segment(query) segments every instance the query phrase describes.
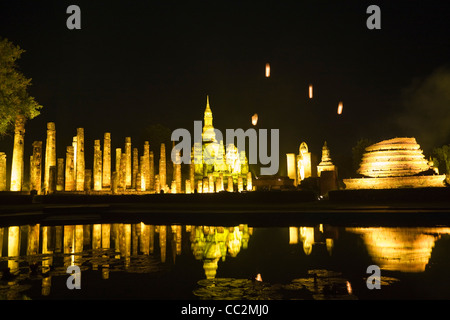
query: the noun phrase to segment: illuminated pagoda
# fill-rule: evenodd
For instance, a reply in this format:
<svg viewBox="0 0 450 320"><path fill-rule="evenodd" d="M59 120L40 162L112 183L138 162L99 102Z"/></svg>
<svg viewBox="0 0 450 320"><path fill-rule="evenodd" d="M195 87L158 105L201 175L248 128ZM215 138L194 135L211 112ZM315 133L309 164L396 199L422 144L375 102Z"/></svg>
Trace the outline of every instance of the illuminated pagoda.
<svg viewBox="0 0 450 320"><path fill-rule="evenodd" d="M354 179L343 179L347 189L381 189L404 188L437 187L444 187L445 175L438 175L425 158L421 149L415 138L393 138L395 139L385 140L370 146L365 149L366 153L363 155L358 173L362 175L362 178Z"/></svg>
<svg viewBox="0 0 450 320"><path fill-rule="evenodd" d="M206 192L235 191L244 191L244 184L246 191L252 191L251 176L245 150L238 150L236 146L231 143L225 146L223 140L217 141L213 125L213 117L209 101L209 97L207 96L206 108L204 114L204 124L202 134L202 143L194 143L192 158L194 165L194 185L192 188L192 181L189 182L190 187L200 193Z"/></svg>

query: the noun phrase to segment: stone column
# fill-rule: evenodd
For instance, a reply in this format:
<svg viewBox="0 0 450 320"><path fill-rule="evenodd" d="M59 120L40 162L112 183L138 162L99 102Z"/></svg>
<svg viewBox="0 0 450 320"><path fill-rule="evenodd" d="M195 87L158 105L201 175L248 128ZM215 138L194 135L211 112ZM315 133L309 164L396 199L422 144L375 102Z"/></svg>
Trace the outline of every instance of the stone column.
<svg viewBox="0 0 450 320"><path fill-rule="evenodd" d="M109 134L108 132L104 134L103 156L103 161L102 166L103 164L102 181L102 187L105 188L110 188L111 186L111 139L110 132Z"/></svg>
<svg viewBox="0 0 450 320"><path fill-rule="evenodd" d="M159 177L159 175L155 175L155 191L156 193L160 193L161 189Z"/></svg>
<svg viewBox="0 0 450 320"><path fill-rule="evenodd" d="M138 148L133 148L133 152L132 171L132 186L131 184L132 189L136 189L138 184L141 182L137 180L137 176L139 171L139 161Z"/></svg>
<svg viewBox="0 0 450 320"><path fill-rule="evenodd" d="M74 173L75 169L74 164L74 147L69 145L66 149L66 157L65 178L65 191L75 191L75 186Z"/></svg>
<svg viewBox="0 0 450 320"><path fill-rule="evenodd" d="M7 185L6 180L7 182L6 175L6 155L4 152L0 152L0 191L6 191L7 187Z"/></svg>
<svg viewBox="0 0 450 320"><path fill-rule="evenodd" d="M220 173L219 176L220 181L219 190L216 191L224 191L224 177L223 173Z"/></svg>
<svg viewBox="0 0 450 320"><path fill-rule="evenodd" d="M126 161L125 163L126 167L125 178L125 188L131 188L132 184L132 154L131 141L131 137L126 137L125 140L125 157Z"/></svg>
<svg viewBox="0 0 450 320"><path fill-rule="evenodd" d="M25 132L25 124L26 120L24 116L18 115L15 121L15 126L14 141L12 161L11 180L10 191L21 191L22 187L23 177L24 138Z"/></svg>
<svg viewBox="0 0 450 320"><path fill-rule="evenodd" d="M76 165L76 191L84 191L85 181L85 167L84 144L84 128L77 128L77 142Z"/></svg>
<svg viewBox="0 0 450 320"><path fill-rule="evenodd" d="M120 168L121 158L122 152L121 148L116 148L115 166L115 171L119 178Z"/></svg>
<svg viewBox="0 0 450 320"><path fill-rule="evenodd" d="M155 172L154 159L154 155L153 151L150 151L149 158L150 158L149 163L149 187L146 188L151 191L155 190Z"/></svg>
<svg viewBox="0 0 450 320"><path fill-rule="evenodd" d="M55 193L56 189L57 179L57 169L56 165L54 166L50 166L49 171L49 178L48 185L47 194L51 194Z"/></svg>
<svg viewBox="0 0 450 320"><path fill-rule="evenodd" d="M191 192L191 183L189 179L186 179L185 182L185 192L186 194L190 194Z"/></svg>
<svg viewBox="0 0 450 320"><path fill-rule="evenodd" d="M33 155L31 156L32 162L31 160L30 175L30 191L35 190L39 196L41 194L42 184L41 186L42 176L42 141L34 141L32 145L33 147Z"/></svg>
<svg viewBox="0 0 450 320"><path fill-rule="evenodd" d="M101 149L100 140L94 140L94 149L93 170L93 186L95 191L101 191L102 189L102 153Z"/></svg>
<svg viewBox="0 0 450 320"><path fill-rule="evenodd" d="M64 170L65 172L64 163L64 158L57 158L57 170L56 187L56 191L63 191L64 189Z"/></svg>
<svg viewBox="0 0 450 320"><path fill-rule="evenodd" d="M50 170L49 172L51 166L57 166L56 159L56 131L54 122L47 122L47 135L45 155L45 159L44 180L44 193L48 193L50 176Z"/></svg>
<svg viewBox="0 0 450 320"><path fill-rule="evenodd" d="M189 166L189 177L191 189L194 190L195 188L195 166L193 156L193 152L191 152L191 162Z"/></svg>
<svg viewBox="0 0 450 320"><path fill-rule="evenodd" d="M84 189L84 191L91 191L92 187L92 170L90 169L85 169Z"/></svg>
<svg viewBox="0 0 450 320"><path fill-rule="evenodd" d="M150 156L149 141L145 141L144 143L143 160L142 171L144 175L144 177L146 188L148 191L150 188L150 173L149 166Z"/></svg>
<svg viewBox="0 0 450 320"><path fill-rule="evenodd" d="M177 193L181 193L182 191L182 182L181 165L181 161L180 152L178 149L176 152L175 166L174 164L175 174L176 192Z"/></svg>
<svg viewBox="0 0 450 320"><path fill-rule="evenodd" d="M165 144L163 143L162 142L160 151L159 170L159 175L160 187L165 190L166 188L167 183L166 182L166 159Z"/></svg>
<svg viewBox="0 0 450 320"><path fill-rule="evenodd" d="M209 191L210 193L214 193L214 179L213 174L209 174L208 176L209 182L208 180L209 187Z"/></svg>
<svg viewBox="0 0 450 320"><path fill-rule="evenodd" d="M209 193L210 191L209 184L209 180L206 176L204 179L203 177L203 193Z"/></svg>
<svg viewBox="0 0 450 320"><path fill-rule="evenodd" d="M74 136L73 139L72 144L74 152L74 163L73 178L75 189L76 187L76 171L77 167L76 163L77 153L77 136Z"/></svg>
<svg viewBox="0 0 450 320"><path fill-rule="evenodd" d="M126 188L126 174L127 158L126 153L122 153L120 163L119 182L119 188L123 190L127 189Z"/></svg>
<svg viewBox="0 0 450 320"><path fill-rule="evenodd" d="M242 192L243 190L243 180L242 176L239 176L238 179L238 192Z"/></svg>
<svg viewBox="0 0 450 320"><path fill-rule="evenodd" d="M247 181L246 190L248 191L252 191L253 187L252 186L252 177L251 172L248 172L247 175Z"/></svg>
<svg viewBox="0 0 450 320"><path fill-rule="evenodd" d="M144 171L145 162L145 158L144 156L140 156L139 169L139 177L136 184L136 189L142 191L146 191L147 188Z"/></svg>
<svg viewBox="0 0 450 320"><path fill-rule="evenodd" d="M200 178L197 182L197 193L203 193L203 180L201 179Z"/></svg>
<svg viewBox="0 0 450 320"><path fill-rule="evenodd" d="M228 181L227 185L228 183L227 190L229 192L233 192L234 190L233 184L233 180L232 176L228 176Z"/></svg>

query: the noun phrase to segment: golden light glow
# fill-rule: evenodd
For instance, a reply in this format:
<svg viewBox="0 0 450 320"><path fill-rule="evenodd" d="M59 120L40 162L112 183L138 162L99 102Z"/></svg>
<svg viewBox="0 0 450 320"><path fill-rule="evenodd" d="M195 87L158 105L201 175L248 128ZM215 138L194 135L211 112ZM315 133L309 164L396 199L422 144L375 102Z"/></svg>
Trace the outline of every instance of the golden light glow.
<svg viewBox="0 0 450 320"><path fill-rule="evenodd" d="M347 231L361 235L367 248L368 253L376 264L383 270L399 271L416 273L417 272L424 272L425 268L429 261L436 240L440 238L442 234L449 234L450 228L393 228L375 227L373 228L346 228Z"/></svg>
<svg viewBox="0 0 450 320"><path fill-rule="evenodd" d="M265 73L266 78L270 77L270 65L271 64L267 63L266 62Z"/></svg>
<svg viewBox="0 0 450 320"><path fill-rule="evenodd" d="M338 115L342 114L343 108L343 102L339 102L337 112L337 114L340 114Z"/></svg>
<svg viewBox="0 0 450 320"><path fill-rule="evenodd" d="M313 97L313 86L311 85L309 85L309 98L312 99Z"/></svg>
<svg viewBox="0 0 450 320"><path fill-rule="evenodd" d="M263 281L262 278L261 274L259 272L255 278L256 281L258 281L262 282Z"/></svg>
<svg viewBox="0 0 450 320"><path fill-rule="evenodd" d="M258 114L255 113L252 117L252 123L255 127L257 125L258 119Z"/></svg>

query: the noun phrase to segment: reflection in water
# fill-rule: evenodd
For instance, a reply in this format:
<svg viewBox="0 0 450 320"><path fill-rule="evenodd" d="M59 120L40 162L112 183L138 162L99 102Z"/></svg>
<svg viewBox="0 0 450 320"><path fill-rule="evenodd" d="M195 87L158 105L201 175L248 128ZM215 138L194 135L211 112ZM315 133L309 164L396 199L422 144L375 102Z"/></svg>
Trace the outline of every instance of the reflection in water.
<svg viewBox="0 0 450 320"><path fill-rule="evenodd" d="M306 255L310 255L313 249L313 245L318 244L325 244L328 252L331 254L334 244L334 240L337 236L337 228L330 226L324 226L321 224L315 227L289 227L289 244L298 244L300 240L302 243L304 252Z"/></svg>
<svg viewBox="0 0 450 320"><path fill-rule="evenodd" d="M79 265L82 271L89 269L88 264L94 270L101 270L102 279L109 279L111 269L119 267L117 262L121 262L121 267L130 272L154 272L160 270L167 259L167 245L169 245L172 253L173 264L182 252L183 228L180 224L171 226L157 225L116 223L110 224L43 226L39 224L4 227L0 227L0 256L5 256L0 259L1 280L6 281L6 287L0 283L0 298L15 299L20 298L20 292L27 290L29 286L18 285L21 281L30 277L39 277L42 281L41 295L49 296L53 276L67 276L66 271L69 265ZM244 224L234 227L198 226L186 226L186 241L190 241L190 248L196 260L202 261L206 278L210 279L215 277L219 259L225 260L227 255L235 258L242 248L247 248L248 242L253 229ZM7 251L2 250L4 243ZM159 262L156 260L159 253ZM154 249L159 247L159 252Z"/></svg>
<svg viewBox="0 0 450 320"><path fill-rule="evenodd" d="M367 247L369 254L374 261L381 269L394 271L411 272L423 272L430 258L435 242L441 235L450 233L450 228L393 228L378 227L374 228L346 228L346 231L356 233L361 235Z"/></svg>

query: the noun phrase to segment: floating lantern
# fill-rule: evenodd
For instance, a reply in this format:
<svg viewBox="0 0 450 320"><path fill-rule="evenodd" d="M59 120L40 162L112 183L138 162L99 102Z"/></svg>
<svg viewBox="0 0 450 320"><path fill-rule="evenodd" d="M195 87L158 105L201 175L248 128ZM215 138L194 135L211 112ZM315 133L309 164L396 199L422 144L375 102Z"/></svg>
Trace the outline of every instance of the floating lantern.
<svg viewBox="0 0 450 320"><path fill-rule="evenodd" d="M260 273L259 272L255 278L256 281L258 281L262 282L262 277Z"/></svg>
<svg viewBox="0 0 450 320"><path fill-rule="evenodd" d="M343 107L343 102L339 102L338 107L337 113L340 115L341 113L342 115Z"/></svg>
<svg viewBox="0 0 450 320"><path fill-rule="evenodd" d="M270 77L270 65L271 64L267 63L266 62L265 73L266 78Z"/></svg>
<svg viewBox="0 0 450 320"><path fill-rule="evenodd" d="M313 86L311 85L309 85L309 98L312 99L313 97Z"/></svg>
<svg viewBox="0 0 450 320"><path fill-rule="evenodd" d="M252 117L252 123L255 127L257 125L258 119L258 115L255 113Z"/></svg>

